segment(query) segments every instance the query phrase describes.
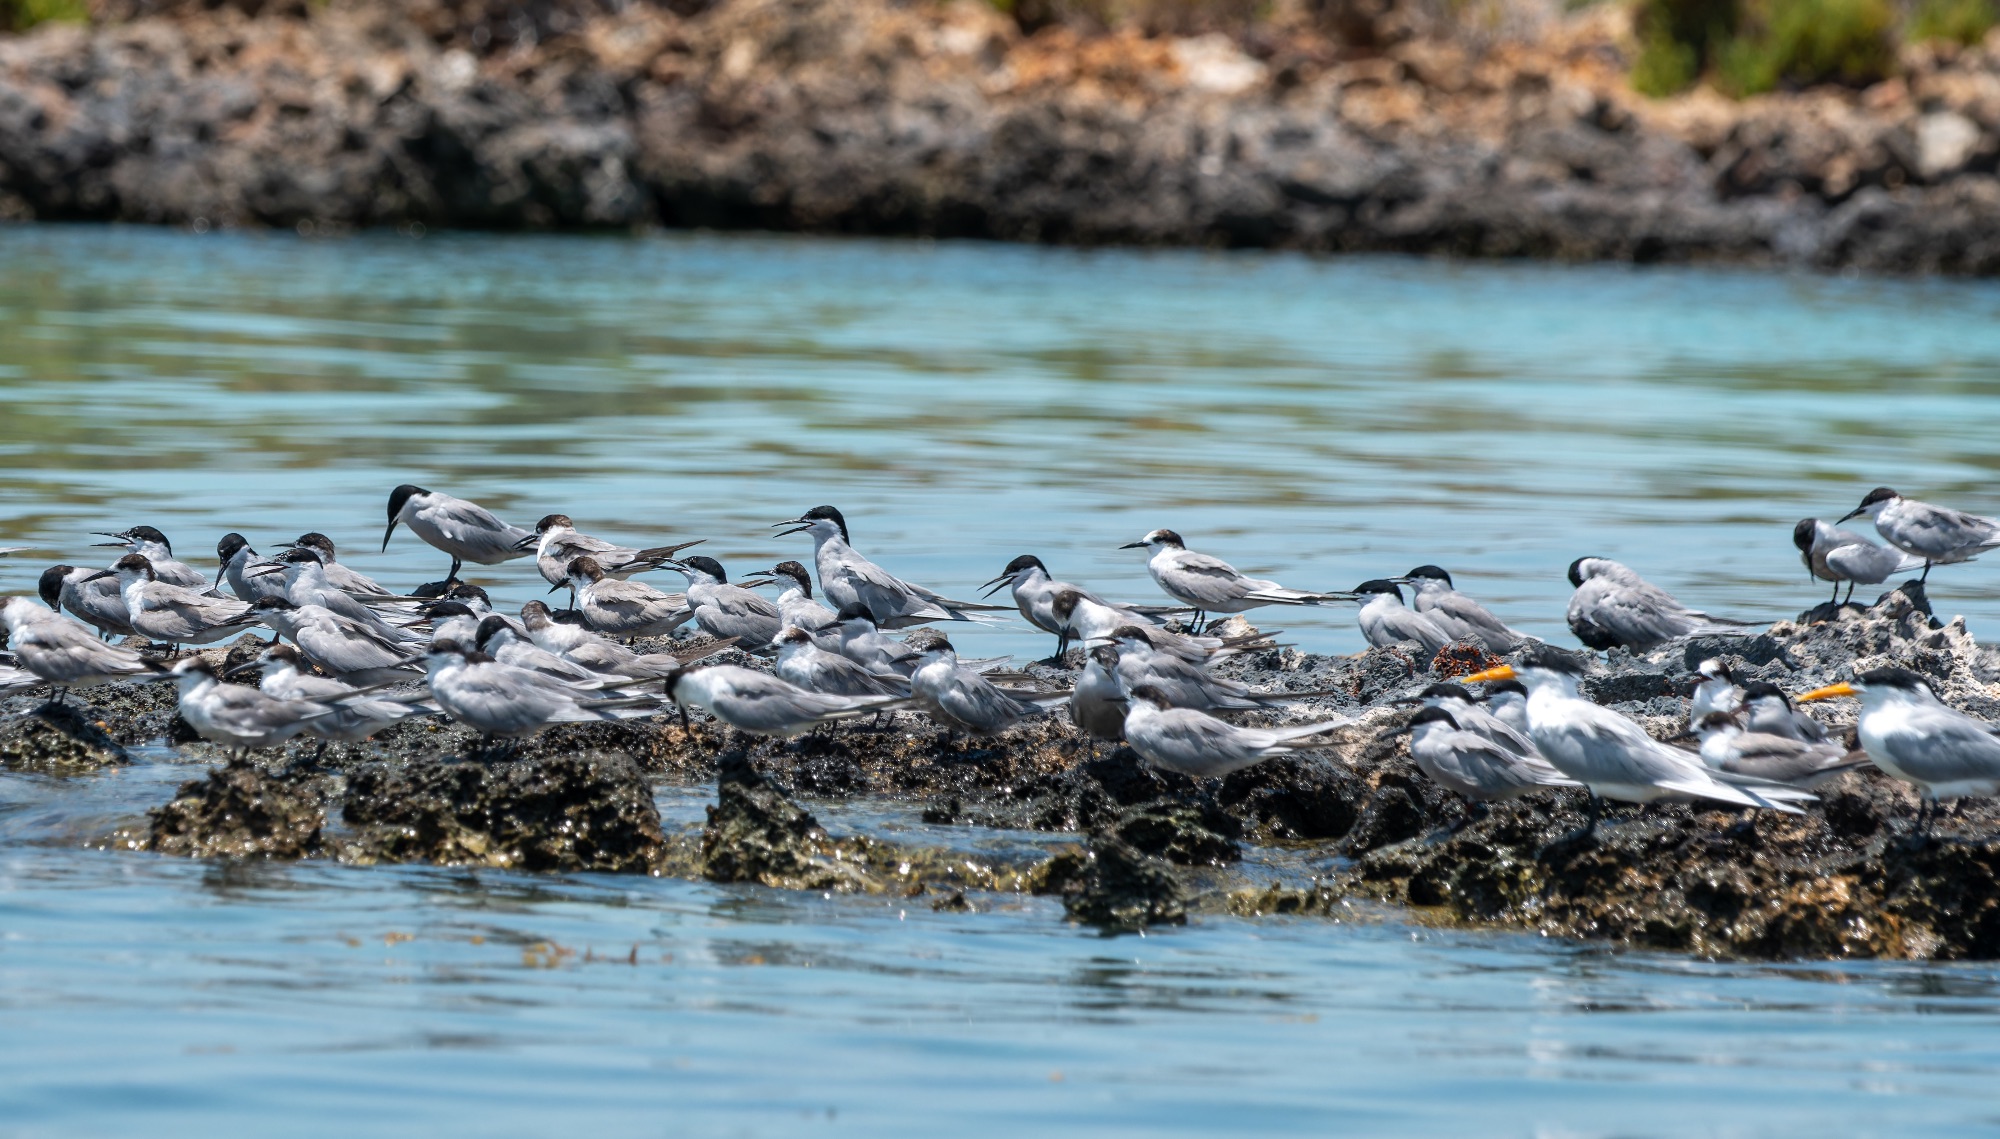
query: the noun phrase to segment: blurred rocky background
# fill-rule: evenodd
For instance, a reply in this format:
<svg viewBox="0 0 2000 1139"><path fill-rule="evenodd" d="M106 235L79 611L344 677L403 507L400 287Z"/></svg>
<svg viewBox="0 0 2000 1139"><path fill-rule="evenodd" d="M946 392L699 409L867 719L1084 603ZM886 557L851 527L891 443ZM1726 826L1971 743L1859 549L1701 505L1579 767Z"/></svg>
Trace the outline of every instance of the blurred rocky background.
<svg viewBox="0 0 2000 1139"><path fill-rule="evenodd" d="M1994 272L2000 265L2000 44L1988 0L1608 0L1573 8L1551 0L25 0L1 0L0 217L337 230L362 226L759 228L1083 243L1191 244L1633 260L1729 260L1893 271Z"/></svg>

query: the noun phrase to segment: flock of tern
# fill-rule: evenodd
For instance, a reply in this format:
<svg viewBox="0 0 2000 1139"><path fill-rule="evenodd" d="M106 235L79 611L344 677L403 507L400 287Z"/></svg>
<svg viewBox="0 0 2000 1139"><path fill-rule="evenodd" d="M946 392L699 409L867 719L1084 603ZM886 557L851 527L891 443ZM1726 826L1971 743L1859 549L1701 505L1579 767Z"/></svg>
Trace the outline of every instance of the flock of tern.
<svg viewBox="0 0 2000 1139"><path fill-rule="evenodd" d="M1265 634L1213 621L1263 607L1357 603L1359 628L1372 646L1415 644L1427 657L1457 643L1513 660L1408 698L1422 706L1403 727L1415 765L1446 788L1480 804L1559 786L1588 789L1593 827L1600 801L1694 800L1791 812L1828 778L1868 762L1917 787L1928 815L1939 800L2000 794L2000 734L1942 703L1922 676L1890 667L1797 696L1799 702L1859 696L1858 751L1839 744L1770 683L1740 684L1720 660L1704 663L1685 735L1699 750L1653 739L1637 722L1578 695L1583 659L1511 629L1434 565L1326 593L1250 576L1160 528L1131 543L1171 606L1123 605L1053 575L1039 558L1022 554L986 584L986 596L1008 589L1012 605L957 600L897 577L855 550L842 512L824 505L775 526L813 541L812 568L787 560L738 582L713 557L680 555L695 542L636 549L584 534L560 513L522 529L467 500L405 484L389 495L384 550L400 525L451 559L444 579L403 595L341 564L329 537L310 532L269 557L232 532L217 544L217 581L176 558L168 538L148 525L100 535L125 552L107 569L53 565L40 576L39 599L10 597L3 612L13 663L0 667L0 693L51 685L59 702L69 689L173 677L183 718L202 736L237 753L293 739L356 742L413 715L442 713L493 740L526 736L554 723L621 719L697 707L744 733L789 737L833 721L914 709L955 734L993 735L1061 706L1092 741L1124 741L1148 764L1197 777L1221 776L1289 751L1325 745L1350 717L1265 729L1222 719L1326 692L1258 692L1215 671L1217 662L1274 644ZM1792 534L1808 572L1835 592L1970 559L2000 544L2000 521L1926 504L1878 487L1835 524L1806 518ZM1691 635L1742 633L1746 624L1692 610L1617 561L1587 556L1571 563L1568 626L1588 648L1645 650ZM933 624L995 621L1005 611L1087 653L1072 690L1048 692L996 660L964 660ZM534 599L510 617L457 575L466 563L493 566L529 556L565 609ZM256 626L275 634L255 661L259 686L240 684L181 647L227 641ZM683 652L641 653L627 642L692 626L713 638ZM700 660L731 645L770 659L770 671ZM654 570L682 574L686 589L669 593L636 578ZM1886 546L1837 524L1867 515ZM141 652L111 639L137 636L168 650Z"/></svg>

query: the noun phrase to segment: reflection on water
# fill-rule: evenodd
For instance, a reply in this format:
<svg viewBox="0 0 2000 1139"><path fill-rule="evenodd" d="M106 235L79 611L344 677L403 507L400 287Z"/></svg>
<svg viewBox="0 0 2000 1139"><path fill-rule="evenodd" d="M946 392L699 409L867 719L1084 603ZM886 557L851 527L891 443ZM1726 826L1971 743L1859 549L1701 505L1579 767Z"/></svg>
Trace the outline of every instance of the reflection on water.
<svg viewBox="0 0 2000 1139"><path fill-rule="evenodd" d="M0 231L0 539L81 560L88 531L152 522L199 565L229 528L265 547L314 527L333 534L356 567L404 585L435 576L443 561L405 536L376 553L387 488L405 480L471 495L526 523L551 510L635 543L706 535L710 552L743 571L807 549L767 527L821 501L845 508L860 546L910 577L963 594L1023 550L1113 593L1152 598L1139 560L1112 547L1158 525L1297 585L1337 587L1435 560L1519 626L1562 640L1563 566L1580 553L1615 555L1719 613L1781 616L1817 600L1787 541L1794 518L1843 512L1876 482L1990 512L2000 389L2000 292L1987 284L1847 281L1748 274L686 236L295 239L31 226ZM1346 922L1205 919L1186 929L1112 941L1066 927L1049 899L980 899L982 914L934 914L924 899L845 899L617 877L182 862L76 848L168 796L193 770L155 752L130 769L71 779L0 776L0 1134L400 1133L934 1134L940 1117L977 1133L1953 1134L1993 1128L2000 976L1991 966L1719 965L1499 936L1441 934L1365 911ZM1940 602L2000 634L2000 593L1980 565L1934 577ZM827 808L828 823L940 840L916 819L879 804ZM1286 614L1292 639L1317 650L1355 647L1349 614ZM707 789L662 789L668 826L697 825ZM482 572L514 604L537 591L528 567ZM976 634L991 651L1045 652L1041 639L1004 629ZM1046 837L956 832L967 849L1010 850ZM12 589L42 560L0 565Z"/></svg>
<svg viewBox="0 0 2000 1139"><path fill-rule="evenodd" d="M1719 613L1781 617L1818 600L1788 541L1798 516L1842 513L1877 482L1989 512L2000 406L2000 289L1988 284L1835 280L1707 271L1443 264L1430 262L739 238L367 237L339 242L36 226L0 231L0 371L10 413L0 424L0 536L75 557L84 531L147 519L201 561L228 528L267 545L314 526L332 533L359 568L404 583L435 577L439 560L408 538L376 554L386 490L402 480L467 493L525 523L554 509L634 543L705 535L715 556L747 569L806 552L803 538L771 539L768 525L824 500L844 508L861 547L912 578L964 594L1027 549L1067 575L1140 599L1155 597L1138 558L1115 545L1164 524L1245 566L1327 589L1437 561L1519 627L1560 639L1567 562L1584 553L1618 557ZM1983 567L1955 570L1936 584L1940 603L2000 631L2000 593ZM1358 644L1347 613L1286 614L1295 639L1320 650ZM1040 641L1000 633L993 651L1032 651ZM503 586L533 581L515 566L486 577Z"/></svg>

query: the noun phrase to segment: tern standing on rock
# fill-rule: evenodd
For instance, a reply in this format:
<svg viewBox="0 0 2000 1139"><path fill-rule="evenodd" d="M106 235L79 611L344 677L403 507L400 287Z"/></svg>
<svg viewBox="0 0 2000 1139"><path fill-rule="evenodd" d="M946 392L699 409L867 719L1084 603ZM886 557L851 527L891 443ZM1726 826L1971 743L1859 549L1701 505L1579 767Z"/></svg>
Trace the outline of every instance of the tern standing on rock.
<svg viewBox="0 0 2000 1139"><path fill-rule="evenodd" d="M1526 635L1512 629L1473 598L1456 590L1449 573L1436 565L1424 565L1415 568L1393 582L1410 586L1413 593L1411 607L1434 622L1453 639L1471 640L1497 656L1514 652L1528 639Z"/></svg>
<svg viewBox="0 0 2000 1139"><path fill-rule="evenodd" d="M70 688L85 688L156 676L161 670L132 651L100 642L86 627L59 614L44 611L25 598L9 598L0 612L8 631L8 644L21 668L56 687L58 703Z"/></svg>
<svg viewBox="0 0 2000 1139"><path fill-rule="evenodd" d="M1839 522L1866 515L1871 518L1881 538L1897 549L1925 561L1921 580L1925 580L1932 565L1964 562L2000 545L2000 521L1905 498L1889 487L1879 487L1869 492L1855 509L1842 517Z"/></svg>
<svg viewBox="0 0 2000 1139"><path fill-rule="evenodd" d="M854 550L842 512L831 506L818 506L795 519L775 525L792 527L778 536L808 532L815 543L815 561L825 601L844 610L850 603L864 605L880 628L891 629L910 627L932 621L977 621L976 613L1004 611L1011 607L953 600L924 587L902 581Z"/></svg>
<svg viewBox="0 0 2000 1139"><path fill-rule="evenodd" d="M900 702L891 699L830 695L809 691L774 675L732 665L711 665L686 669L667 677L667 689L676 703L704 708L724 724L752 734L780 737L795 736L826 722L884 711Z"/></svg>
<svg viewBox="0 0 2000 1139"><path fill-rule="evenodd" d="M133 634L121 589L115 578L105 578L96 570L56 564L43 572L38 583L39 596L52 610L64 610L98 630L101 636L127 636Z"/></svg>
<svg viewBox="0 0 2000 1139"><path fill-rule="evenodd" d="M822 628L837 621L839 614L813 598L812 584L807 569L797 561L787 560L777 563L769 573L782 587L776 602L782 624L806 630L817 646L830 652L839 652L840 637L836 632L821 632Z"/></svg>
<svg viewBox="0 0 2000 1139"><path fill-rule="evenodd" d="M211 665L197 655L178 662L172 670L179 686L179 716L203 738L226 748L235 759L250 750L276 746L302 733L313 719L333 715L334 708L315 702L277 699L249 686L222 682Z"/></svg>
<svg viewBox="0 0 2000 1139"><path fill-rule="evenodd" d="M1798 814L1790 802L1813 797L1809 794L1732 775L1725 781L1689 753L1653 739L1634 721L1582 698L1576 693L1581 669L1568 656L1544 649L1528 651L1518 667L1502 665L1466 678L1467 683L1520 678L1530 691L1527 707L1529 734L1541 756L1562 774L1584 785L1591 792L1591 810L1584 834L1594 832L1603 798L1641 804L1663 799L1700 798L1741 806L1766 807ZM1737 785L1743 782L1757 782L1755 789Z"/></svg>
<svg viewBox="0 0 2000 1139"><path fill-rule="evenodd" d="M1943 704L1923 677L1906 669L1889 667L1863 673L1850 682L1837 683L1800 695L1800 703L1858 695L1863 705L1856 731L1865 754L1883 771L1916 787L1928 816L1940 801L1965 797L1992 797L2000 794L2000 737L1993 734L1989 725Z"/></svg>
<svg viewBox="0 0 2000 1139"><path fill-rule="evenodd" d="M1801 519L1794 527L1793 541L1812 577L1833 583L1833 603L1840 603L1839 588L1843 581L1848 584L1847 600L1851 602L1855 584L1877 585L1897 574L1914 571L1926 564L1924 560L1872 542L1856 532L1836 527L1819 519Z"/></svg>
<svg viewBox="0 0 2000 1139"><path fill-rule="evenodd" d="M405 483L395 488L388 499L388 524L381 547L385 550L397 524L405 524L420 540L449 555L453 559L445 581L455 580L463 562L492 566L534 553L533 532L504 522L479 504Z"/></svg>
<svg viewBox="0 0 2000 1139"><path fill-rule="evenodd" d="M1514 799L1552 787L1576 787L1580 785L1532 753L1524 755L1500 745L1480 733L1464 729L1452 711L1441 705L1421 708L1404 727L1385 733L1385 737L1406 733L1410 734L1409 753L1417 768L1439 785L1477 804Z"/></svg>
<svg viewBox="0 0 2000 1139"><path fill-rule="evenodd" d="M1806 742L1783 736L1746 730L1737 717L1715 712L1703 718L1695 727L1702 741L1699 753L1706 764L1717 771L1757 777L1804 788L1816 788L1845 772L1868 764L1865 754L1851 754L1839 744L1824 742Z"/></svg>
<svg viewBox="0 0 2000 1139"><path fill-rule="evenodd" d="M1380 648L1407 642L1416 642L1427 655L1435 655L1456 638L1430 614L1421 613L1406 607L1400 588L1388 579L1374 579L1360 584L1353 592L1354 598L1364 599L1356 620L1366 640L1371 646Z"/></svg>
<svg viewBox="0 0 2000 1139"><path fill-rule="evenodd" d="M621 579L665 565L678 551L700 543L700 539L673 545L644 549L626 547L579 532L568 515L550 514L536 523L534 543L538 570L545 581L555 585L567 583L569 563L579 556L590 556L612 577Z"/></svg>
<svg viewBox="0 0 2000 1139"><path fill-rule="evenodd" d="M569 583L575 592L576 608L588 629L610 636L623 638L669 635L694 615L684 594L668 594L641 582L615 579L608 576L593 558L583 554L571 561Z"/></svg>
<svg viewBox="0 0 2000 1139"><path fill-rule="evenodd" d="M918 654L917 668L910 678L912 695L935 722L952 732L963 731L973 735L995 735L1069 699L1070 693L1015 692L999 688L978 672L961 664L950 641L933 631L921 641L913 634L911 649Z"/></svg>
<svg viewBox="0 0 2000 1139"><path fill-rule="evenodd" d="M174 558L170 543L162 532L152 526L140 525L118 533L97 532L99 536L111 537L118 540L93 545L122 548L147 559L157 580L166 584L201 591L212 591L211 582L196 569Z"/></svg>
<svg viewBox="0 0 2000 1139"><path fill-rule="evenodd" d="M847 657L819 648L808 632L795 626L787 626L776 636L777 656L773 670L777 676L805 690L829 695L898 697L909 696L910 687L907 679L899 675L874 673Z"/></svg>
<svg viewBox="0 0 2000 1139"><path fill-rule="evenodd" d="M91 579L117 577L131 626L139 634L172 646L210 644L233 636L261 621L247 603L156 580L150 562L141 555L129 554L119 559L112 569L101 571Z"/></svg>
<svg viewBox="0 0 2000 1139"><path fill-rule="evenodd" d="M258 575L261 571L281 567L274 559L259 555L240 533L230 532L218 541L217 554L220 565L219 576L238 600L251 604L265 596L283 596L287 593L284 579Z"/></svg>
<svg viewBox="0 0 2000 1139"><path fill-rule="evenodd" d="M1325 746L1324 742L1311 739L1355 723L1346 718L1272 729L1241 728L1194 709L1172 707L1163 694L1146 685L1129 691L1129 706L1123 726L1126 741L1141 759L1152 766L1200 778L1219 777L1296 750Z"/></svg>
<svg viewBox="0 0 2000 1139"><path fill-rule="evenodd" d="M686 602L702 630L717 638L732 638L749 650L763 649L775 639L783 626L780 612L775 604L743 586L730 584L724 567L714 559L702 555L665 563L666 567L680 572L687 580Z"/></svg>
<svg viewBox="0 0 2000 1139"><path fill-rule="evenodd" d="M373 602L396 597L393 592L370 578L337 562L335 543L327 536L318 532L308 532L297 539L292 546L309 550L318 555L326 581L332 586L361 600Z"/></svg>
<svg viewBox="0 0 2000 1139"><path fill-rule="evenodd" d="M1575 559L1567 573L1575 590L1567 608L1567 621L1573 633L1589 648L1603 650L1622 646L1640 652L1675 639L1698 634L1744 635L1743 623L1715 617L1687 607L1622 564L1604 558L1587 557Z"/></svg>
<svg viewBox="0 0 2000 1139"><path fill-rule="evenodd" d="M1195 609L1195 625L1199 629L1208 613L1236 614L1267 605L1316 605L1342 596L1287 588L1274 581L1247 577L1222 559L1188 550L1180 534L1168 529L1154 529L1138 541L1125 544L1122 549L1149 549L1148 573L1168 596Z"/></svg>

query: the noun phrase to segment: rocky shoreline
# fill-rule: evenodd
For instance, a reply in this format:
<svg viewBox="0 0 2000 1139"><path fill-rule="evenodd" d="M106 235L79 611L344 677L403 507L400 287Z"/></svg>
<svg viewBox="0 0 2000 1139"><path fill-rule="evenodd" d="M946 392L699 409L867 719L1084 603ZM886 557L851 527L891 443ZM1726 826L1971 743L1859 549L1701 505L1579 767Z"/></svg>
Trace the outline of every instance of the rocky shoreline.
<svg viewBox="0 0 2000 1139"><path fill-rule="evenodd" d="M2000 958L2000 806L1970 800L1927 837L1914 834L1915 794L1872 769L1843 775L1798 817L1673 805L1613 808L1594 837L1581 837L1583 794L1555 790L1476 814L1413 768L1399 738L1381 735L1410 715L1395 699L1468 665L1450 650L1429 661L1394 648L1335 658L1277 648L1226 665L1257 688L1337 691L1301 702L1293 716L1345 713L1360 719L1325 751L1273 760L1207 783L1145 767L1126 749L1096 749L1054 717L978 744L953 741L910 713L879 727L849 724L789 741L754 740L699 718L685 728L674 718L552 728L506 761L469 761L474 737L433 717L404 722L367 745L299 745L208 770L143 819L97 840L114 847L207 858L330 859L357 866L407 862L554 871L645 873L791 889L923 897L940 910L980 909L993 897L1026 892L1060 897L1071 919L1116 932L1213 913L1349 918L1358 906L1386 904L1441 926L1522 930L1724 958ZM1933 618L1920 586L1908 583L1869 607L1822 608L1753 636L1682 641L1645 655L1610 653L1584 690L1667 737L1681 727L1696 665L1710 655L1734 660L1740 674L1802 691L1893 660L1932 679L1944 700L1982 718L2000 718L2000 652ZM161 684L84 692L66 709L15 698L0 725L0 766L65 776L131 760L124 746L178 737L171 687ZM990 828L1049 833L1050 844L1005 856L970 854L972 840L920 846L890 834L832 833L799 802L881 803L920 813L931 833L975 835ZM653 788L715 780L718 798L700 829L663 826ZM1270 852L1312 872L1269 873ZM1059 684L1069 670L1037 664L1029 672ZM190 757L213 753L205 743L181 742Z"/></svg>
<svg viewBox="0 0 2000 1139"><path fill-rule="evenodd" d="M614 228L662 226L962 237L1086 244L1189 245L1629 261L1714 261L1892 272L2000 272L2000 46L1905 48L1898 76L1862 90L1818 89L1731 102L1706 91L1654 102L1629 88L1633 36L1624 10L1598 5L1497 43L1406 33L1361 45L1307 27L1155 38L1049 28L1031 36L987 3L878 0L721 0L715 3L328 0L327 4L208 4L137 0L95 26L51 25L0 39L0 218L279 227L330 233L359 227Z"/></svg>

